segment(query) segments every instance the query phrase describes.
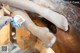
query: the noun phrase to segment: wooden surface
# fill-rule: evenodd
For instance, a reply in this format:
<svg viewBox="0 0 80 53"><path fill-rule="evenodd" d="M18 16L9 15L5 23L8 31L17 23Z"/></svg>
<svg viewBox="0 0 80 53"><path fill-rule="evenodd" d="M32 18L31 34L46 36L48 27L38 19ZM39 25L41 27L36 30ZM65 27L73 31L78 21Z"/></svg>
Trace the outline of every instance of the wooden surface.
<svg viewBox="0 0 80 53"><path fill-rule="evenodd" d="M23 27L17 28L16 29L16 39L18 46L22 49L28 49L32 47L34 44L35 46L36 39L37 38L33 36L26 28L22 26Z"/></svg>
<svg viewBox="0 0 80 53"><path fill-rule="evenodd" d="M65 32L59 29L57 29L57 35L56 33L57 41L53 46L52 48L53 48L56 53L80 53L80 40L79 42L80 38L80 32L79 32L71 26L70 25L70 30L67 32Z"/></svg>
<svg viewBox="0 0 80 53"><path fill-rule="evenodd" d="M0 28L0 45L6 44L9 40L10 42L10 24L6 24L8 25L3 26L1 30Z"/></svg>

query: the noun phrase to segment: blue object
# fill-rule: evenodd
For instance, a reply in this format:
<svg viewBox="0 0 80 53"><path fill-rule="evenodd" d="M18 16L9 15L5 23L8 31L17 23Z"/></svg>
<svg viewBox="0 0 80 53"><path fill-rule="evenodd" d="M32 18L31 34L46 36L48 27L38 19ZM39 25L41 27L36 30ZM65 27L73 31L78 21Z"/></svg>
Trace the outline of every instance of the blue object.
<svg viewBox="0 0 80 53"><path fill-rule="evenodd" d="M24 21L26 21L19 15L17 15L11 18L11 24L15 27L21 27ZM21 19L21 22L18 22L19 19Z"/></svg>

